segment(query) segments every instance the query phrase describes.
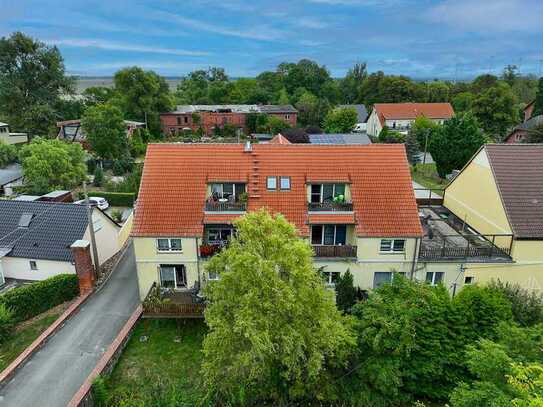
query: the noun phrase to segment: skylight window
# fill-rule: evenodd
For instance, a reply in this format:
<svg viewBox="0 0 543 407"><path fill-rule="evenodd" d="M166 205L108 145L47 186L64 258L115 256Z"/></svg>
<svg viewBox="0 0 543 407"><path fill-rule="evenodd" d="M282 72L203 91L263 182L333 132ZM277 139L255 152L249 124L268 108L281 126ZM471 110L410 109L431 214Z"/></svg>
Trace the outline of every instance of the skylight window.
<svg viewBox="0 0 543 407"><path fill-rule="evenodd" d="M21 216L18 225L20 227L29 227L30 224L34 215L33 213L24 212Z"/></svg>

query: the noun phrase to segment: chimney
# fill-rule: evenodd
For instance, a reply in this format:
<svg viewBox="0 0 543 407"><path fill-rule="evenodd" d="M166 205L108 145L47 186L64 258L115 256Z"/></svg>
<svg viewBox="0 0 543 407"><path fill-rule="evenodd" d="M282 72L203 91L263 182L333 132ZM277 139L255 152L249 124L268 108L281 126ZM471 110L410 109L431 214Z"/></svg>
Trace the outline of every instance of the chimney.
<svg viewBox="0 0 543 407"><path fill-rule="evenodd" d="M246 141L244 149L244 152L251 152L252 150L252 146L250 141Z"/></svg>
<svg viewBox="0 0 543 407"><path fill-rule="evenodd" d="M90 242L86 240L76 240L71 246L75 264L76 273L78 277L79 283L80 295L90 292L95 288L96 276L90 253Z"/></svg>

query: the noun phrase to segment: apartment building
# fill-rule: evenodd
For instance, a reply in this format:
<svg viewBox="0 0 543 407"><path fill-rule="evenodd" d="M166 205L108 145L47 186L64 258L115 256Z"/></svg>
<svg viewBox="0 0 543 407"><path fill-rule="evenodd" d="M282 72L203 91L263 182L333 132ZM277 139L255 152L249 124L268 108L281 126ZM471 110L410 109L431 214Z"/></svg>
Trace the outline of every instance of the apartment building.
<svg viewBox="0 0 543 407"><path fill-rule="evenodd" d="M223 128L227 124L235 127L238 132L247 133L247 115L257 113L276 117L288 123L295 128L297 121L297 111L292 105L184 105L179 105L174 112L161 113L160 117L163 134L170 135L175 135L188 130L195 132L201 128L205 135L212 135L215 128Z"/></svg>

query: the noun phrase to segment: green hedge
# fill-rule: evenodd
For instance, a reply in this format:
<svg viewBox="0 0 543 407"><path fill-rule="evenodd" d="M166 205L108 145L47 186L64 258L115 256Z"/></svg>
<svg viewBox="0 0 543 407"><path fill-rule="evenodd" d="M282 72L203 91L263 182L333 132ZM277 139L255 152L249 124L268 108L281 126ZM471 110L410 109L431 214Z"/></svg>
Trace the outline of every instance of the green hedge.
<svg viewBox="0 0 543 407"><path fill-rule="evenodd" d="M78 279L77 274L61 274L41 281L15 288L0 296L0 304L2 304L13 313L14 323L25 320L44 312L53 307L74 298L79 294Z"/></svg>
<svg viewBox="0 0 543 407"><path fill-rule="evenodd" d="M135 193L108 192L98 191L89 191L88 194L89 196L102 197L108 201L111 206L115 206L132 207L134 203L135 199ZM80 192L80 199L84 199L84 195Z"/></svg>

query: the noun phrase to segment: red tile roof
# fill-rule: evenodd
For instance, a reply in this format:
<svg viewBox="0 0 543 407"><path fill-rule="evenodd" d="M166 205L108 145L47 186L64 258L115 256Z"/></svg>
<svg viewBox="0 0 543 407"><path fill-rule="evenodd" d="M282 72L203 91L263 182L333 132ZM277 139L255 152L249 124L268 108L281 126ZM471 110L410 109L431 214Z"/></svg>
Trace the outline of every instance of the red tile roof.
<svg viewBox="0 0 543 407"><path fill-rule="evenodd" d="M242 144L150 144L148 147L134 222L133 236L203 236L203 222L230 221L232 215L203 214L209 180L233 180L248 179L248 211L266 207L273 212L280 212L290 221L294 223L302 236L309 236L306 186L309 180L350 181L357 236L380 237L422 236L422 232L405 152L404 145L325 145L293 144L289 145L259 144L253 145L251 151L246 152ZM291 191L267 191L265 179L269 176L287 176L291 178ZM338 220L343 220L345 215L338 214Z"/></svg>
<svg viewBox="0 0 543 407"><path fill-rule="evenodd" d="M454 115L454 111L450 103L378 103L373 106L381 121L394 119L415 119L420 116L423 116L432 119L446 119L450 118Z"/></svg>
<svg viewBox="0 0 543 407"><path fill-rule="evenodd" d="M356 219L354 214L340 214L336 213L330 214L321 214L323 213L315 214L313 213L308 216L308 224L329 224L333 223L346 224L356 224Z"/></svg>
<svg viewBox="0 0 543 407"><path fill-rule="evenodd" d="M278 134L272 138L269 142L269 144L291 144L291 142L285 137L281 134Z"/></svg>

